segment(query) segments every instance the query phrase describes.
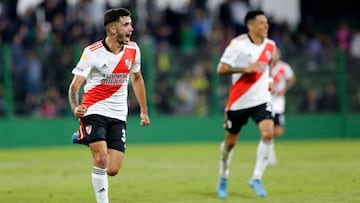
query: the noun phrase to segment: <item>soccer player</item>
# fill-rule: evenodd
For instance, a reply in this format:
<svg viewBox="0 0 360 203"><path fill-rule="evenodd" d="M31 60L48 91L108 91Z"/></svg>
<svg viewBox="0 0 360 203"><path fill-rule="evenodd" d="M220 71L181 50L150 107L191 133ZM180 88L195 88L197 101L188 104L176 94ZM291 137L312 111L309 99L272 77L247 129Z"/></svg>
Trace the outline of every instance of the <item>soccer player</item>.
<svg viewBox="0 0 360 203"><path fill-rule="evenodd" d="M267 18L262 10L254 10L248 12L245 17L245 23L249 32L235 37L226 48L220 59L217 69L218 75L231 75L232 81L227 104L225 108L225 116L224 127L226 132L224 141L220 144L220 155L219 178L217 188L217 193L219 198L224 199L227 197L227 189L231 158L233 153L233 150L241 131L242 127L247 124L249 117L257 124L261 137L257 150L256 162L252 177L247 184L253 188L258 196L266 197L266 192L263 186L262 177L268 163L268 156L274 132L274 124L272 118L271 93L273 86L270 75L269 65L276 49L276 45L274 41L267 38L269 26Z"/></svg>
<svg viewBox="0 0 360 203"><path fill-rule="evenodd" d="M150 120L148 115L146 95L144 81L140 69L140 50L136 43L130 40L133 30L131 14L127 9L121 8L107 10L104 15L103 22L106 31L106 35L105 39L96 42L86 47L83 52L81 58L76 66L72 71L74 75L68 91L68 97L71 108L75 117L80 119L80 125L78 133L73 135L73 142L80 143L89 146L93 158L92 183L96 198L98 203L108 203L108 176L116 176L121 167L125 151L126 143L126 122L128 111L127 99L128 91L128 83L131 78L132 86L140 107L140 125L145 126L150 124ZM79 90L84 84L84 94L82 95L81 104L79 104Z"/></svg>
<svg viewBox="0 0 360 203"><path fill-rule="evenodd" d="M271 75L274 81L274 92L272 95L273 114L274 124L274 139L282 136L284 132L285 118L285 104L286 106L285 96L286 92L294 85L296 81L296 77L293 70L289 64L281 59L281 53L280 49L276 49L276 51L271 63L272 67L271 68ZM274 142L273 142L270 149L269 160L269 165L276 165L277 161Z"/></svg>

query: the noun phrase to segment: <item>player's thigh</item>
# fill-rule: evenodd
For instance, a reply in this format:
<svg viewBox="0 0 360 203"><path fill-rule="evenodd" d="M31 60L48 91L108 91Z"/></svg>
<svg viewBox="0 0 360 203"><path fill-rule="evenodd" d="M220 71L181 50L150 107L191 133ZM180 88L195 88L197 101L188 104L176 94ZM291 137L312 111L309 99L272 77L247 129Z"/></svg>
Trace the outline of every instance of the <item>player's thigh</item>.
<svg viewBox="0 0 360 203"><path fill-rule="evenodd" d="M274 137L281 137L284 132L284 127L279 125L275 125L274 128Z"/></svg>
<svg viewBox="0 0 360 203"><path fill-rule="evenodd" d="M106 136L107 132L106 131L107 121L106 117L99 115L88 115L90 116L86 116L81 119L81 123L82 127L81 128L85 136L84 139L85 144L89 145L91 143L106 140Z"/></svg>
<svg viewBox="0 0 360 203"><path fill-rule="evenodd" d="M273 120L274 120L274 137L278 137L282 136L283 132L284 132L285 120L285 115L282 113L276 113Z"/></svg>
<svg viewBox="0 0 360 203"><path fill-rule="evenodd" d="M89 144L89 147L91 151L93 159L93 162L94 166L101 168L105 168L107 167L108 159L107 161L108 156L107 149L107 145L105 141L97 141Z"/></svg>
<svg viewBox="0 0 360 203"><path fill-rule="evenodd" d="M251 109L251 113L250 113L253 120L256 124L259 124L261 121L271 119L269 120L273 120L272 111L272 105L270 103L266 103L259 105L252 108Z"/></svg>
<svg viewBox="0 0 360 203"><path fill-rule="evenodd" d="M274 132L274 127L273 120L271 119L264 119L258 123L258 127L262 138L266 140L271 140L273 138Z"/></svg>
<svg viewBox="0 0 360 203"><path fill-rule="evenodd" d="M271 111L271 109L268 104L263 104L253 108L252 115L251 113L252 118L256 124L257 124L261 135L263 139L269 140L272 139L274 132L274 123Z"/></svg>
<svg viewBox="0 0 360 203"><path fill-rule="evenodd" d="M107 143L108 149L112 149L117 150L121 152L125 153L126 143L126 123L123 121L118 120L114 120L108 130L107 135Z"/></svg>
<svg viewBox="0 0 360 203"><path fill-rule="evenodd" d="M235 145L239 136L239 133L231 133L228 131L226 131L225 141L226 145Z"/></svg>
<svg viewBox="0 0 360 203"><path fill-rule="evenodd" d="M238 135L241 130L243 126L247 124L249 116L250 115L248 109L240 109L242 110L231 111L227 111L226 114L226 119L224 123L224 126L227 132L227 136Z"/></svg>
<svg viewBox="0 0 360 203"><path fill-rule="evenodd" d="M285 115L282 113L276 113L273 117L275 127L276 126L284 126L285 124Z"/></svg>

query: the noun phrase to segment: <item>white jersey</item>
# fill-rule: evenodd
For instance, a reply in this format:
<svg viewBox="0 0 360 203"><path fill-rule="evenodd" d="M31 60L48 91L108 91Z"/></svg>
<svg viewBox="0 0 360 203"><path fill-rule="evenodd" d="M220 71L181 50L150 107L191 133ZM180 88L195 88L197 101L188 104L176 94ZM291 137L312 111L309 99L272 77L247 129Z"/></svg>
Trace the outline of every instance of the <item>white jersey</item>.
<svg viewBox="0 0 360 203"><path fill-rule="evenodd" d="M263 71L261 72L246 74L237 73L232 75L232 85L229 94L228 102L225 110L238 110L253 107L265 103L269 103L271 100L271 95L268 88L269 86L269 63L276 50L275 42L266 38L260 46L253 43L247 34L242 34L232 40L230 44L226 48L220 60L220 62L230 65L232 67L248 67L249 65L257 62L264 63Z"/></svg>
<svg viewBox="0 0 360 203"><path fill-rule="evenodd" d="M86 83L84 87L84 92L81 103L89 109L85 115L97 114L126 121L128 110L127 100L128 90L128 84L131 73L140 71L140 66L141 62L140 55L140 50L135 42L131 42L127 45L124 46L120 53L116 54L112 53L109 48L103 40L94 43L85 48L82 54L81 58L76 66L72 71L73 74L82 76L86 78Z"/></svg>
<svg viewBox="0 0 360 203"><path fill-rule="evenodd" d="M275 66L271 69L271 74L274 79L274 84L275 92L282 90L285 88L288 80L293 77L294 73L290 65L287 63L283 61L278 61ZM285 95L277 95L276 93L272 95L272 102L274 114L275 113L281 114L285 112Z"/></svg>

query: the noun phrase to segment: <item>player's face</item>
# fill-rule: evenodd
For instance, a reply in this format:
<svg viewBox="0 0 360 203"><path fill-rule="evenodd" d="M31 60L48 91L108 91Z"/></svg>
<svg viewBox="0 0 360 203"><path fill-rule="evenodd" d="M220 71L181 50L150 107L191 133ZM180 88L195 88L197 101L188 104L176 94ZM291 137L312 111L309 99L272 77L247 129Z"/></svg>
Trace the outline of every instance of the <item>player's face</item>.
<svg viewBox="0 0 360 203"><path fill-rule="evenodd" d="M123 16L125 17L120 17L118 22L116 25L116 39L117 43L122 44L128 44L133 31L132 22L131 18L128 16Z"/></svg>
<svg viewBox="0 0 360 203"><path fill-rule="evenodd" d="M252 32L256 35L261 38L266 38L268 36L268 32L269 26L268 21L265 15L258 15L254 20L251 25L251 32Z"/></svg>

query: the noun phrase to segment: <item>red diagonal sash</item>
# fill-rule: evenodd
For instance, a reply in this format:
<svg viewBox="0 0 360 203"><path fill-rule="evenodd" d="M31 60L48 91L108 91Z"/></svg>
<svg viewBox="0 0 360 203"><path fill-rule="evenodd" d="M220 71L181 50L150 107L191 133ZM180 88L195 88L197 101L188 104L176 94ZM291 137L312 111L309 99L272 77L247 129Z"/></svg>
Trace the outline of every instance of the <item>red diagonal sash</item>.
<svg viewBox="0 0 360 203"><path fill-rule="evenodd" d="M90 106L111 96L120 89L122 85L120 84L115 85L103 84L99 84L86 92L83 96L82 99L82 104L89 108ZM131 67L128 68L129 64L126 64L130 62L131 62L131 66L132 66L135 60L136 53L136 49L130 49L126 48L123 55L118 63L114 69L112 73L129 73L131 68Z"/></svg>
<svg viewBox="0 0 360 203"><path fill-rule="evenodd" d="M277 83L282 79L280 78L283 78L285 74L285 68L283 64L281 64L281 65L277 71L273 76L274 82Z"/></svg>

